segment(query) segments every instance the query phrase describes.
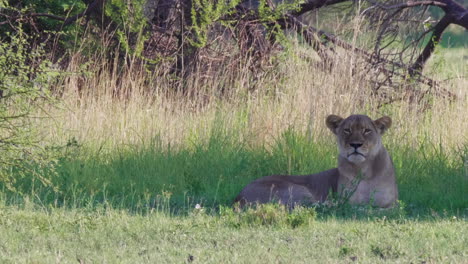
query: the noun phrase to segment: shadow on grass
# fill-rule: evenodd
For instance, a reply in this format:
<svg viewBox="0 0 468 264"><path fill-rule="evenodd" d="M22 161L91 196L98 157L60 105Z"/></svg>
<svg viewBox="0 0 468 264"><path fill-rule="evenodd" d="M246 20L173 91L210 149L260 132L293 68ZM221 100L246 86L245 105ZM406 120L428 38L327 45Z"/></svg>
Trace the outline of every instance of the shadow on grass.
<svg viewBox="0 0 468 264"><path fill-rule="evenodd" d="M319 144L310 137L290 129L271 145L247 146L235 131L231 133L215 132L204 142L199 141L189 142L182 147L176 148L165 146L157 138L142 147L125 147L106 154L87 148L76 146L57 162L55 173L46 176L53 183L53 187L34 182L33 177L23 177L15 183L16 193L3 188L3 200L10 204L21 204L25 197L40 205L79 208L111 207L126 209L137 212L143 212L155 209L181 213L191 211L196 204L215 210L220 206L230 206L233 199L244 186L255 178L272 174L301 174L314 173L336 166L336 152L334 144ZM452 154L440 147L422 143L418 151L401 146L389 146L396 167L399 190L399 198L403 205L392 211L380 211L374 208L358 208L347 206L332 208L317 208L318 216L351 219L365 219L371 217L437 217L466 216L468 200L466 193L468 189L466 170L468 146Z"/></svg>

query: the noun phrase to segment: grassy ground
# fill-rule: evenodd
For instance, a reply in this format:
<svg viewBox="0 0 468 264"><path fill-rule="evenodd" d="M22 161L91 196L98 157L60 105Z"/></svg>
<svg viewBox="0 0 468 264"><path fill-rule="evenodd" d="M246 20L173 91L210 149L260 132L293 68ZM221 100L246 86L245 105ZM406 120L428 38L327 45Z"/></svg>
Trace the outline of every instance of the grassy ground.
<svg viewBox="0 0 468 264"><path fill-rule="evenodd" d="M3 187L0 198L0 263L25 263L75 262L86 263L153 262L174 263L189 262L190 256L199 263L252 262L312 263L317 262L339 263L357 261L361 263L396 262L463 263L467 257L468 173L468 99L466 87L466 49L441 50L432 62L433 77L446 80L443 85L459 98L451 101L436 97L429 98L426 105L406 100L378 108L377 98L370 99L368 83L349 69L354 58L342 58L333 71L326 74L294 55L284 60L275 76L256 81L257 90L251 91L252 79L239 79L229 100L219 99L216 85L224 80L221 72L208 88L194 81L194 90L205 91L188 100L176 94L168 95L164 81L148 88L140 77L131 73L92 76L79 83L73 74L65 85L62 105L49 111L50 119L42 119L36 124L43 136L44 145L59 155L53 171L46 168L38 171L54 185L46 187L32 177L17 178L15 194ZM371 208L317 208L318 216L296 228L286 224L262 225L238 225L218 211L220 206L228 206L242 187L253 179L270 174L305 174L318 172L336 166L336 145L332 134L325 127L324 118L331 113L344 116L354 113L368 114L374 118L389 114L395 122L383 139L394 161L402 205L394 211L376 211ZM112 88L118 82L133 94L124 100L114 97ZM208 213L194 213L193 208L198 202ZM154 95L149 99L144 89L154 91Z"/></svg>
<svg viewBox="0 0 468 264"><path fill-rule="evenodd" d="M170 197L171 206L184 209L198 203L205 206L230 205L233 199L246 184L261 176L275 174L305 174L319 172L336 166L336 148L334 143L324 144L290 128L269 145L252 147L246 144L234 133L216 131L205 141L194 141L183 147L173 148L166 146L156 139L150 145L137 147L133 146L120 148L111 153L102 153L70 146L70 157L61 160L57 165L57 174L49 176L60 191L56 192L49 188L45 188L27 178L18 181L17 186L22 190L30 190L39 203L70 204L74 207L86 206L89 200L96 202L107 202L122 208L136 209L150 205L157 207L164 197ZM456 215L467 215L468 198L465 194L468 188L465 165L463 161L468 155L467 148L450 153L440 145L421 143L416 154L413 148L391 143L387 144L395 165L400 192L398 197L406 206L409 214L428 213L432 210L449 212Z"/></svg>
<svg viewBox="0 0 468 264"><path fill-rule="evenodd" d="M234 227L223 217L198 214L182 217L170 217L162 213L132 214L121 210L107 209L88 211L84 209L62 209L42 210L27 208L2 207L0 211L0 263L198 263L389 263L463 263L467 260L468 226L465 220L436 218L429 220L415 220L375 218L362 220L345 220L331 217L324 220L311 220L306 224L297 228L278 226L258 226Z"/></svg>
<svg viewBox="0 0 468 264"><path fill-rule="evenodd" d="M27 177L16 182L17 187L26 193L34 193L42 203L82 203L87 200L108 201L130 208L156 203L160 195L171 195L174 206L181 207L189 203L200 203L208 205L229 204L242 187L253 179L270 174L302 174L315 173L336 166L336 146L334 137L324 124L325 117L332 113L344 116L353 113L367 114L374 118L389 114L393 120L393 125L383 139L393 158L397 172L401 200L410 208L421 208L426 211L435 210L448 210L457 214L466 212L467 196L463 194L468 187L466 179L468 154L468 100L465 74L467 67L464 49L442 50L436 53L427 72L445 81L443 86L459 97L453 102L438 97L426 99L426 104L404 100L384 107L377 107L377 98L370 99L368 83L349 71L348 63L353 63L351 58L344 58L331 73L325 74L294 55L285 59L273 81L266 78L258 82L258 91L248 92L252 82L246 77L234 87L229 100L220 100L217 95L217 84L223 81L221 73L208 88L194 81L195 90L206 91L189 100L176 94L171 97L161 92L168 88L163 82L156 87L146 87L140 76L124 72L119 80L114 75L90 76L81 89L72 75L65 88L63 106L49 111L52 118L38 122L46 142L62 153L56 166L58 174L48 175L59 191L44 188ZM132 96L125 100L113 97L111 88L117 81L132 92ZM148 88L156 89L150 101L143 91ZM305 52L298 47L298 53Z"/></svg>

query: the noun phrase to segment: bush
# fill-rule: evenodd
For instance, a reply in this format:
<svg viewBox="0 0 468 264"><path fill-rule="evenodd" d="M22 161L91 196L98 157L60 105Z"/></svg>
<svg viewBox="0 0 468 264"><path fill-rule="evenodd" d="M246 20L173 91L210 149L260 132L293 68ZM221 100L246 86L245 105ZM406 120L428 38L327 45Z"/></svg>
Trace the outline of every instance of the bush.
<svg viewBox="0 0 468 264"><path fill-rule="evenodd" d="M49 151L45 151L44 147L40 142L40 136L36 131L34 122L35 118L43 116L45 106L53 101L48 91L50 80L57 80L57 72L51 71L51 62L44 59L43 46L33 48L29 44L28 37L20 30L15 34L7 34L9 41L0 41L0 183L4 184L10 189L14 189L14 184L17 179L27 174L32 175L41 182L45 184L50 184L49 180L44 177L41 171L48 170L53 162Z"/></svg>

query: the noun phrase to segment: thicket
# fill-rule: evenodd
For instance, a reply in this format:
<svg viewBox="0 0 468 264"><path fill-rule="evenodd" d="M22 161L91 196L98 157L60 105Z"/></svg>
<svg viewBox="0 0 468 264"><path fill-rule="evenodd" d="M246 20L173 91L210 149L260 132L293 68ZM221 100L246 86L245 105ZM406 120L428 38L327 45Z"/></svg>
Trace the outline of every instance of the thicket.
<svg viewBox="0 0 468 264"><path fill-rule="evenodd" d="M48 114L40 110L54 102L49 89L56 83L55 81L60 74L58 70L54 70L51 63L46 57L42 45L34 47L30 46L30 39L21 29L14 33L7 33L8 41L0 43L0 182L5 183L7 187L13 188L15 182L26 175L43 184L50 184L50 179L44 177L44 170L52 169L55 159L51 151L47 150L41 141L41 136L33 124L32 119L46 118Z"/></svg>
<svg viewBox="0 0 468 264"><path fill-rule="evenodd" d="M450 0L410 3L403 1L321 1L317 0L297 1L281 1L259 0L252 1L230 0L211 1L205 0L140 0L134 1L110 0L8 1L0 2L0 39L9 42L7 33L13 33L19 29L30 37L31 46L42 46L49 55L49 59L61 69L69 69L74 62L81 65L72 69L84 84L89 75L122 74L137 75L145 79L146 94L153 94L159 82L171 83L169 93L179 93L188 98L203 96L205 89L193 89L195 83L202 87L210 86L220 75L225 78L216 86L218 97L229 97L242 79L250 84L250 92L256 91L263 81L279 82L281 78L276 75L283 58L292 55L287 52L292 40L301 42L304 46L315 51L318 58L308 58L317 70L326 74L340 62L339 55L345 53L355 57L353 70L369 83L370 94L383 105L412 98L416 102L426 101L427 95L453 99L454 94L442 87L440 83L423 74L423 68L437 45L445 41L441 36L452 23L467 28L468 23L462 14L467 10L462 4L467 3ZM133 91L118 82L113 92L116 97L128 97ZM87 92L94 88L83 85L78 90ZM356 35L356 31L366 31L362 36Z"/></svg>

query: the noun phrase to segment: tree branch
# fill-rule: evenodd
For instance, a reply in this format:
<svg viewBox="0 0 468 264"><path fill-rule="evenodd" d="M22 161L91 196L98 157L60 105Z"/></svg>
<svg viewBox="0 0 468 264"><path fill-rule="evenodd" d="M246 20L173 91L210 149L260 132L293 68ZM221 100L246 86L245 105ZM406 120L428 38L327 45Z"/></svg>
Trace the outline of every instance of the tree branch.
<svg viewBox="0 0 468 264"><path fill-rule="evenodd" d="M402 69L406 71L411 70L408 66L383 58L356 47L348 43L329 33L304 24L295 17L291 15L286 15L277 22L282 26L286 28L297 27L296 31L301 32L305 35L304 37L311 46L317 45L317 52L321 52L320 48L324 46L316 39L322 39L332 43L339 47L356 53L360 55L369 63L376 65L376 68L381 72L387 74L393 74L407 80L405 74L387 70L381 63ZM439 85L436 81L423 75L419 72L416 72L415 76L418 76L418 81L431 87ZM456 96L450 92L442 88L437 94L451 98L455 98Z"/></svg>
<svg viewBox="0 0 468 264"><path fill-rule="evenodd" d="M46 17L51 18L57 20L65 21L66 19L65 17L61 17L56 15L45 13L31 13L28 15L35 17Z"/></svg>
<svg viewBox="0 0 468 264"><path fill-rule="evenodd" d="M88 15L104 4L105 0L94 0L93 2L88 5L84 11L76 15L66 18L68 17L63 17L52 14L44 13L28 13L24 14L27 16L36 17L47 17L56 20L63 21L65 22L61 25L62 27L67 26L71 24L80 18ZM21 13L20 15L9 17L15 20L21 17ZM2 21L4 22L0 22L0 25L8 23L8 21Z"/></svg>
<svg viewBox="0 0 468 264"><path fill-rule="evenodd" d="M400 9L421 6L437 6L442 8L446 8L448 4L438 1L409 1L404 3L396 4L388 6L389 5L384 5L374 1L369 0L367 1L374 5L370 8L370 9L375 8L377 7L385 10ZM365 10L369 10L369 8L368 9Z"/></svg>
<svg viewBox="0 0 468 264"><path fill-rule="evenodd" d="M90 4L89 4L85 10L83 12L71 17L67 18L64 22L62 26L64 27L69 25L74 22L80 18L84 16L88 16L90 13L94 11L98 8L104 4L105 0L95 0Z"/></svg>
<svg viewBox="0 0 468 264"><path fill-rule="evenodd" d="M420 6L435 6L441 8L445 13L451 17L450 23L458 24L468 30L468 10L454 0L449 0L427 1L410 1L403 3L392 5L384 5L377 2L373 0L369 0L367 1L373 5L362 12L364 13L371 9L378 8L385 10L400 9L415 7Z"/></svg>
<svg viewBox="0 0 468 264"><path fill-rule="evenodd" d="M421 72L424 65L431 55L434 50L436 45L438 44L445 29L449 26L451 22L451 17L448 15L446 15L435 25L433 33L429 41L423 51L412 66L410 67L409 72L412 77L417 73Z"/></svg>
<svg viewBox="0 0 468 264"><path fill-rule="evenodd" d="M453 23L461 26L468 30L468 10L454 0L438 0L441 2L445 3L447 7L441 8L445 11L446 15L448 15L452 17L451 23Z"/></svg>
<svg viewBox="0 0 468 264"><path fill-rule="evenodd" d="M436 6L440 8L445 12L445 16L431 29L432 35L429 41L426 45L424 49L412 65L408 69L410 76L414 76L419 73L420 74L425 64L430 57L438 43L439 43L443 33L450 24L456 24L468 29L468 11L462 6L454 0L422 1L412 1L391 5L385 5L373 0L366 0L373 5L362 12L365 13L372 9L378 8L384 10L396 10L390 17L391 17L405 8L410 8L420 6ZM427 33L426 31L422 36Z"/></svg>

